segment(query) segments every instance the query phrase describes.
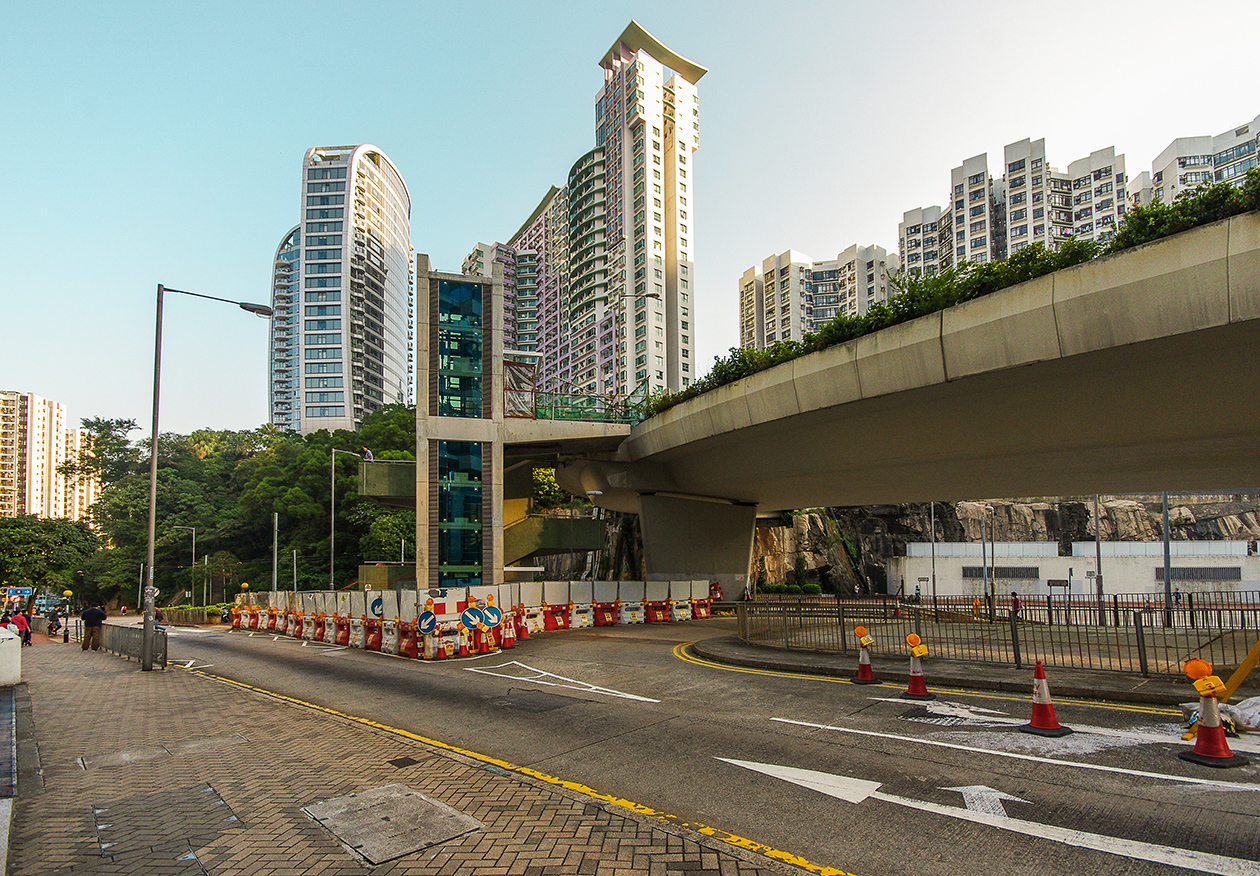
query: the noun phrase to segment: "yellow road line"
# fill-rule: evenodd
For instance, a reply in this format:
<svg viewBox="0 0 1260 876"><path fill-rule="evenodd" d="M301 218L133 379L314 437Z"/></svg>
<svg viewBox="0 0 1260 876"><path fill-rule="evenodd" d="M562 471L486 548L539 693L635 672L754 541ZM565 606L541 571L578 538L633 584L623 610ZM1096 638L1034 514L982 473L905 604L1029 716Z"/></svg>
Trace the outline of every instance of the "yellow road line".
<svg viewBox="0 0 1260 876"><path fill-rule="evenodd" d="M693 830L727 844L750 851L770 859L791 864L819 876L855 876L847 871L812 863L801 857L698 822L682 822L676 816L614 795L601 792L581 783L566 780L497 758L367 719L315 704L196 669L184 669L186 671L230 685L323 713L394 735L461 755L506 771L520 774L597 799L614 806L626 809L645 816Z"/></svg>
<svg viewBox="0 0 1260 876"><path fill-rule="evenodd" d="M704 659L689 651L694 642L677 645L673 650L676 657L684 662L725 671L784 678L813 680L818 682L851 685L851 679L805 673L770 670L733 666ZM1152 715L1181 717L1181 709L1135 704L1102 703L1088 700L1068 698L1056 698L1056 703L1113 711L1121 711ZM955 696L1023 703L1031 702L1031 696L1006 694L999 692L984 692L934 686L933 690ZM869 689L876 690L881 688L902 690L905 685L882 683L877 685L869 685Z"/></svg>

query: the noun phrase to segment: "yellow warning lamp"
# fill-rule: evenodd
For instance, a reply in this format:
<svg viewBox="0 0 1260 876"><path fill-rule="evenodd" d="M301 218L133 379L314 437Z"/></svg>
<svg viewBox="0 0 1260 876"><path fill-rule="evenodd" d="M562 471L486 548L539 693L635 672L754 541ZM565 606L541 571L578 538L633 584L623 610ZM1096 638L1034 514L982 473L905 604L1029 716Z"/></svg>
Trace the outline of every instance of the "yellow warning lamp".
<svg viewBox="0 0 1260 876"><path fill-rule="evenodd" d="M869 634L867 628L864 626L857 626L854 630L855 635L858 637L860 646L869 647L873 644L873 639Z"/></svg>
<svg viewBox="0 0 1260 876"><path fill-rule="evenodd" d="M73 592L70 590L64 590L62 596L68 599L73 596Z"/></svg>
<svg viewBox="0 0 1260 876"><path fill-rule="evenodd" d="M242 582L240 586L241 590L248 590L250 585L246 582Z"/></svg>
<svg viewBox="0 0 1260 876"><path fill-rule="evenodd" d="M927 646L922 644L921 637L914 633L910 633L905 638L906 643L911 647L911 654L915 657L923 657L927 655L928 651Z"/></svg>
<svg viewBox="0 0 1260 876"><path fill-rule="evenodd" d="M1218 676L1212 675L1212 665L1203 659L1194 658L1187 661L1183 667L1184 673L1193 680L1195 689L1203 696L1214 696L1225 691L1225 684Z"/></svg>

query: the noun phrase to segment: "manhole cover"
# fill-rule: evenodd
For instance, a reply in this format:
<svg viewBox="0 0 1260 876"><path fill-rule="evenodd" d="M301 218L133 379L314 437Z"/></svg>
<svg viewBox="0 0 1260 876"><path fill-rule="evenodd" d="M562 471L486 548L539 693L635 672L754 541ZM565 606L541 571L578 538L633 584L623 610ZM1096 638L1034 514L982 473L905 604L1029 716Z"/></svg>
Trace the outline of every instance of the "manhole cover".
<svg viewBox="0 0 1260 876"><path fill-rule="evenodd" d="M402 768L415 765L421 762L411 757L405 756L385 761L395 767Z"/></svg>
<svg viewBox="0 0 1260 876"><path fill-rule="evenodd" d="M312 804L302 810L330 831L345 845L373 864L379 864L464 835L484 827L483 823L401 784L393 784Z"/></svg>
<svg viewBox="0 0 1260 876"><path fill-rule="evenodd" d="M489 700L493 704L528 712L546 712L583 701L579 699L533 690L511 691L508 695Z"/></svg>

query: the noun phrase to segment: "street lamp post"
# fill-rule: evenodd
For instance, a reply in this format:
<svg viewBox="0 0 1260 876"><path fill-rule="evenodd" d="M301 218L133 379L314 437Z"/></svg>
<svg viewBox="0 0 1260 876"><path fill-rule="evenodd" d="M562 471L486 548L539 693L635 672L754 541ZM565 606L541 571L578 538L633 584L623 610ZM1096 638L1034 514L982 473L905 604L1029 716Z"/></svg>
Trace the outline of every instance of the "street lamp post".
<svg viewBox="0 0 1260 876"><path fill-rule="evenodd" d="M332 448L330 455L330 567L329 590L335 590L335 466L335 458L338 453L351 455L363 459L359 453Z"/></svg>
<svg viewBox="0 0 1260 876"><path fill-rule="evenodd" d="M196 528L187 526L172 526L173 529L190 530L192 534L192 561L190 582L189 599L190 605L195 598L194 591L196 550Z"/></svg>
<svg viewBox="0 0 1260 876"><path fill-rule="evenodd" d="M983 585L988 607L989 619L992 623L995 618L995 579L991 588L990 581L989 562L985 555L985 545L988 514L994 510L992 506L987 504L982 507L982 551ZM989 545L994 544L989 537Z"/></svg>
<svg viewBox="0 0 1260 876"><path fill-rule="evenodd" d="M156 525L157 453L159 429L160 376L164 292L169 292L233 304L266 319L272 317L272 308L264 305L236 301L169 288L158 283L156 303L155 348L150 459L149 498L147 538L147 581L143 591L144 614L141 667L142 671L151 671L153 667L154 611L155 588L153 583Z"/></svg>

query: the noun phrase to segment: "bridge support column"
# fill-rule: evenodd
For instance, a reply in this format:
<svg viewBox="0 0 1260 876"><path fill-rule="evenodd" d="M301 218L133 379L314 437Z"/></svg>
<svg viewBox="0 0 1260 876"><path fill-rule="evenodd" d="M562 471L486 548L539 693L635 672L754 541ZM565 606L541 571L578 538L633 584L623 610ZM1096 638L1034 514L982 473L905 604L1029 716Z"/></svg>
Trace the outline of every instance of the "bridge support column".
<svg viewBox="0 0 1260 876"><path fill-rule="evenodd" d="M651 580L703 579L720 582L727 599L741 598L747 586L756 524L756 507L643 494L640 500L640 524L643 537L647 578Z"/></svg>

